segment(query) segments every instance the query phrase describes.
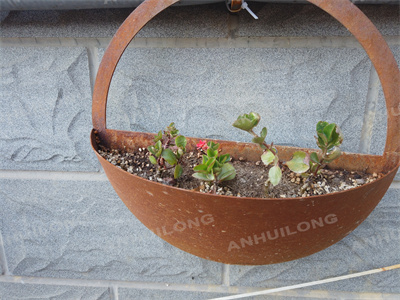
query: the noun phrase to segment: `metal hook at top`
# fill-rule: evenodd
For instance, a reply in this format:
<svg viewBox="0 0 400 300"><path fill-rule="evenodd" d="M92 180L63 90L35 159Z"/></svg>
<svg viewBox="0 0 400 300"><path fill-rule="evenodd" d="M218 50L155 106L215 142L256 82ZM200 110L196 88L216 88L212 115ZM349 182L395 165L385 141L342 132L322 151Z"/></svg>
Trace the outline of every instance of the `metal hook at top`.
<svg viewBox="0 0 400 300"><path fill-rule="evenodd" d="M239 12L242 8L242 4L243 0L225 0L225 2L226 6L229 11L234 13Z"/></svg>
<svg viewBox="0 0 400 300"><path fill-rule="evenodd" d="M258 15L257 17L252 10L249 8L247 3L243 0L225 0L226 5L228 10L231 12L239 12L241 9L245 9L254 19L258 19Z"/></svg>

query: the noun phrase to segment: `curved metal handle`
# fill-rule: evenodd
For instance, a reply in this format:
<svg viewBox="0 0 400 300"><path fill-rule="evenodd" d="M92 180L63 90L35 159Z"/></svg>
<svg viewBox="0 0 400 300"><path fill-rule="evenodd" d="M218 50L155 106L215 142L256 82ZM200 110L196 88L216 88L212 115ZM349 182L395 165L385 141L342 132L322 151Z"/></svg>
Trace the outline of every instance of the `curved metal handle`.
<svg viewBox="0 0 400 300"><path fill-rule="evenodd" d="M385 148L384 152L395 152L400 153L400 72L394 57L388 45L372 22L353 4L348 0L306 0L317 6L328 13L345 26L357 39L366 51L376 70L380 80L386 100L387 118L387 134ZM141 28L157 14L180 0L146 0L132 12L118 30L111 42L104 55L99 68L93 92L92 114L93 126L100 133L106 131L106 109L107 99L110 83L117 64L123 53L130 42Z"/></svg>
<svg viewBox="0 0 400 300"><path fill-rule="evenodd" d="M307 0L327 12L346 27L355 37L363 47L377 71L383 90L385 96L387 113L387 133L385 147L385 152L395 152L400 153L400 72L392 52L381 34L369 19L352 3L348 0Z"/></svg>
<svg viewBox="0 0 400 300"><path fill-rule="evenodd" d="M98 70L93 92L92 103L92 117L93 127L100 133L105 131L106 127L106 110L108 94L113 74L120 59L125 50L131 41L144 25L150 21L156 15L179 0L146 0L135 9L122 24L112 39L103 57Z"/></svg>

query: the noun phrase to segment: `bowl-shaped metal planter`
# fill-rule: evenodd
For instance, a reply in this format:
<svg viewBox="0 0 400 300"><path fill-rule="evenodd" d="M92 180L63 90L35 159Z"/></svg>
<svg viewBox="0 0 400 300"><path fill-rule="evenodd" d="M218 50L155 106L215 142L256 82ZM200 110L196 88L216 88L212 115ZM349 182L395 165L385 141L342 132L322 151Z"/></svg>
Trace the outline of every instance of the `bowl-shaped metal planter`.
<svg viewBox="0 0 400 300"><path fill-rule="evenodd" d="M94 127L91 137L91 144L111 183L122 200L135 216L146 226L156 234L171 244L183 250L203 258L230 264L269 264L283 262L307 256L322 250L339 241L357 227L371 212L381 200L391 183L398 169L400 161L400 115L399 111L400 87L400 73L394 58L382 36L364 14L348 0L308 0L330 14L343 24L359 41L367 52L377 71L384 91L388 116L388 125L385 151L382 156L344 153L331 167L362 171L382 173L386 174L375 181L350 190L319 196L277 199L244 198L206 194L172 187L147 180L131 174L111 164L98 154L98 143L111 148L136 151L139 147L145 147L152 144L153 134L106 129L106 107L108 91L115 68L125 49L136 34L153 16L179 0L146 0L124 22L112 40L102 60L98 73L93 95L93 121ZM228 152L234 157L244 156L251 161L259 160L261 152L256 145L224 141L219 141L224 152ZM288 147L278 147L282 160L288 160L298 148ZM194 149L195 139L188 138L188 149Z"/></svg>

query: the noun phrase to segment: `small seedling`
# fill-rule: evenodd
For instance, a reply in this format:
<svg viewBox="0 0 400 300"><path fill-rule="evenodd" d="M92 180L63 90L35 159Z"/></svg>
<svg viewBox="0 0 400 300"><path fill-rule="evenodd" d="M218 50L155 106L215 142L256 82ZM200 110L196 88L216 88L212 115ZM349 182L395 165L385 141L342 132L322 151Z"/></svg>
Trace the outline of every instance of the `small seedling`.
<svg viewBox="0 0 400 300"><path fill-rule="evenodd" d="M262 162L267 166L272 164L273 166L270 168L266 185L267 189L270 183L275 186L281 181L282 173L280 165L284 164L293 172L302 174L304 177L317 176L325 166L340 156L341 152L340 148L343 138L339 127L334 123L329 124L328 122L321 121L316 125L317 137L316 135L317 146L321 149L321 153L312 152L311 154L300 151L295 152L291 160L284 163L280 162L277 149L274 147L272 142L269 146L265 141L267 134L267 129L265 126L261 131L259 136L252 130L257 126L260 120L259 114L252 112L252 113L241 115L233 124L233 126L248 132L254 136L252 141L260 146L264 151L261 157Z"/></svg>
<svg viewBox="0 0 400 300"><path fill-rule="evenodd" d="M171 123L163 132L159 131L157 135L155 136L154 141L155 144L148 147L150 154L149 159L152 164L157 165L159 171L165 170L170 168L174 168L174 179L179 178L182 174L183 170L182 166L182 162L183 156L186 150L186 146L187 142L185 136L179 135L179 131L175 128L175 124Z"/></svg>
<svg viewBox="0 0 400 300"><path fill-rule="evenodd" d="M261 118L259 114L254 112L253 112L239 116L232 126L248 132L254 136L252 141L260 146L264 151L261 157L262 162L267 166L272 164L273 166L270 168L266 185L268 186L270 183L275 186L281 181L282 173L280 166L281 163L278 156L278 150L274 147L272 142L270 145L265 142L265 139L267 135L267 128L263 127L259 136L254 131L254 129L258 124Z"/></svg>
<svg viewBox="0 0 400 300"><path fill-rule="evenodd" d="M219 148L220 144L211 141L207 143L207 148L205 149L204 143L198 145L202 150L207 152L202 156L202 163L194 167L194 172L193 177L205 181L214 183L213 192L216 193L218 184L221 182L234 179L236 175L236 171L232 164L229 163L230 159L231 159L229 154L218 155L219 153Z"/></svg>
<svg viewBox="0 0 400 300"><path fill-rule="evenodd" d="M313 151L310 155L310 170L313 175L317 175L319 171L334 160L338 158L341 154L340 146L343 141L342 134L340 128L336 124L332 123L330 124L326 122L321 121L316 125L317 136L315 137L317 142L317 146L321 149L322 153L319 155Z"/></svg>
<svg viewBox="0 0 400 300"><path fill-rule="evenodd" d="M294 172L303 174L304 177L317 176L323 168L341 155L340 146L343 140L341 132L339 128L336 124L322 121L319 121L316 127L317 136L316 137L317 146L321 149L321 153L312 152L311 155L301 151L294 152L292 160L285 162L287 166Z"/></svg>

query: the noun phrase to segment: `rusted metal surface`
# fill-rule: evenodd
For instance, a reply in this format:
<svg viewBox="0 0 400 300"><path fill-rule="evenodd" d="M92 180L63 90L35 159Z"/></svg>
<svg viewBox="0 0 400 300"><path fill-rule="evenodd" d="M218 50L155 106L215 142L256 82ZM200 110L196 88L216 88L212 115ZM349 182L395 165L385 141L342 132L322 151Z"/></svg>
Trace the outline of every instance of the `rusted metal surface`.
<svg viewBox="0 0 400 300"><path fill-rule="evenodd" d="M242 9L241 5L242 7L242 3L243 1L241 0L231 0L231 1L229 9L230 12L238 12Z"/></svg>
<svg viewBox="0 0 400 300"><path fill-rule="evenodd" d="M324 249L340 240L357 227L371 212L382 198L392 181L399 166L400 134L400 115L391 112L399 110L400 88L399 71L392 54L385 42L371 22L348 0L309 0L336 18L351 31L364 47L378 72L384 90L388 114L388 127L385 151L383 156L354 154L343 154L333 165L334 169L341 167L350 170L366 170L370 172L388 172L383 177L373 182L351 190L326 195L303 198L269 199L231 197L206 194L172 187L149 181L126 172L105 161L97 152L97 142L112 148L132 150L149 145L154 135L150 134L106 129L106 107L108 90L115 67L129 42L145 23L157 13L177 1L147 0L130 15L117 32L103 58L96 81L93 98L93 119L94 129L91 136L92 146L110 181L117 193L125 204L140 221L157 235L178 248L203 258L230 264L248 264L253 265L278 263L304 257ZM219 140L224 151L231 153L233 157L245 156L250 160L258 160L261 151L254 145ZM281 159L289 159L292 153L299 148L279 147ZM189 138L188 147L193 149L196 143L195 139ZM96 141L95 130L100 141Z"/></svg>

